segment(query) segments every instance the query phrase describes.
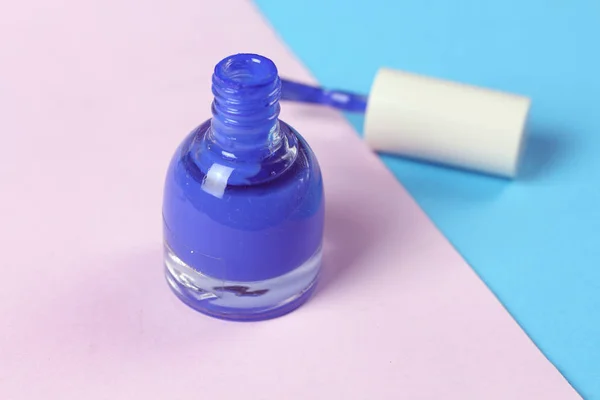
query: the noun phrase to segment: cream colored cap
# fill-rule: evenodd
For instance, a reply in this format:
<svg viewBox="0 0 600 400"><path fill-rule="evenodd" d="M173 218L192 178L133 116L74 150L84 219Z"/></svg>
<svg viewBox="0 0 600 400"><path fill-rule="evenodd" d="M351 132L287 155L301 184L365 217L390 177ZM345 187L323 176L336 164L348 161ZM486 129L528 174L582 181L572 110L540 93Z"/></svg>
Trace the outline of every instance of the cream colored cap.
<svg viewBox="0 0 600 400"><path fill-rule="evenodd" d="M516 175L523 142L525 126L531 102L525 97L443 80L426 77L382 67L377 73L369 95L364 127L366 143L374 150L511 178Z"/></svg>

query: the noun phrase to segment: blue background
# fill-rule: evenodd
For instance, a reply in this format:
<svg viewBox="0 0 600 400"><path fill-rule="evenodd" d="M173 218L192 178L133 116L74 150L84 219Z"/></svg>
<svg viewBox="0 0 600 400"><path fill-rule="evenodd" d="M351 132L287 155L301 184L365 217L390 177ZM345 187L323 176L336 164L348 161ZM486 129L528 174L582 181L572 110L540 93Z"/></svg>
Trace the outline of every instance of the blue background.
<svg viewBox="0 0 600 400"><path fill-rule="evenodd" d="M600 25L600 0L506 0L502 1L386 0L353 1L347 0L257 0L258 5L281 36L323 85L367 93L377 68L384 66L531 96L532 101L530 131L520 178L509 181L385 157L384 161L545 354L586 399L600 399ZM361 133L363 120L360 116L348 116L356 128Z"/></svg>

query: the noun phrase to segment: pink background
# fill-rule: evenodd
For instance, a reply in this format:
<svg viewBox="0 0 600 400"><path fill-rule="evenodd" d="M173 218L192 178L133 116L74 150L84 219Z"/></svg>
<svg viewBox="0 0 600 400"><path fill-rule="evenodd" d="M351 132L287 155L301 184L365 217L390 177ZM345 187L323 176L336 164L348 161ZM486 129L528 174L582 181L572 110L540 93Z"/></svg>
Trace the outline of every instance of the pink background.
<svg viewBox="0 0 600 400"><path fill-rule="evenodd" d="M161 192L167 161L185 134L209 116L212 65L225 56L237 52L259 52L274 59L283 75L310 82L312 77L276 37L247 0L154 2L126 0L8 2L0 16L0 196L3 281L0 296L0 399L249 399L568 399L580 397L546 359L376 157L370 153L339 113L327 109L285 104L282 116L307 138L319 157L326 182L327 209L324 281L315 297L299 310L283 318L261 323L233 323L207 318L187 308L170 293L161 273Z"/></svg>

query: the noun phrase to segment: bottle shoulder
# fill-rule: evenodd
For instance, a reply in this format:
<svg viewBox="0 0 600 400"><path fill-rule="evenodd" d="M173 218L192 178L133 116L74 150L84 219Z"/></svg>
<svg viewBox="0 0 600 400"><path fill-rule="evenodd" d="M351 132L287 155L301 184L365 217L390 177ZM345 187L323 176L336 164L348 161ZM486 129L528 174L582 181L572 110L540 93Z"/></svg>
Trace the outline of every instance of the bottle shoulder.
<svg viewBox="0 0 600 400"><path fill-rule="evenodd" d="M316 157L304 139L293 128L281 121L297 141L297 151L291 164L283 171L278 173L273 179L241 185L236 183L232 184L228 180L232 172L230 164L212 163L205 173L198 161L199 146L202 136L201 126L188 135L176 151L171 161L166 179L163 211L166 220L185 218L185 215L201 214L231 226L244 229L252 229L274 225L288 218L314 215L323 205L323 186L320 168Z"/></svg>
<svg viewBox="0 0 600 400"><path fill-rule="evenodd" d="M285 122L279 120L281 135L286 138L287 148L273 150L273 157L267 157L260 163L263 170L256 169L253 175L248 175L251 171L247 170L255 167L253 163L249 163L244 160L232 159L212 152L205 140L210 128L210 119L189 133L175 152L171 160L170 167L175 172L184 175L200 184L218 186L226 185L227 189L235 192L238 186L241 190L255 189L258 191L271 185L279 186L294 179L305 181L308 176L320 175L320 168L317 160L312 150L299 133ZM243 174L248 178L244 182L233 178L237 169L244 170ZM206 182L217 180L220 182Z"/></svg>
<svg viewBox="0 0 600 400"><path fill-rule="evenodd" d="M312 154L306 143L302 142L302 148L299 148L300 135L286 123L278 120L269 139L258 145L254 142L245 138L244 134L225 136L217 134L213 125L216 122L212 119L207 121L194 130L182 144L180 156L190 163L196 166L209 179L213 176L225 175L229 186L242 186L253 185L273 180L286 172L295 163L299 151Z"/></svg>

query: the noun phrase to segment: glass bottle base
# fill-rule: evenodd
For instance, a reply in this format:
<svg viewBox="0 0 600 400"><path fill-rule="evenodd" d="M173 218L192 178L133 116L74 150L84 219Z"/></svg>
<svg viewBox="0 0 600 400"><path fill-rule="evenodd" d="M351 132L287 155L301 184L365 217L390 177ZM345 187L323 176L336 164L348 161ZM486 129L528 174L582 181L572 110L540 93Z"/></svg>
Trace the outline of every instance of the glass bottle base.
<svg viewBox="0 0 600 400"><path fill-rule="evenodd" d="M284 315L294 310L306 302L314 291L318 280L322 257L322 250L318 249L313 256L300 266L285 275L261 281L244 282L216 279L203 274L187 265L165 244L164 255L165 275L170 288L179 299L192 308L204 314L221 319L240 321L256 321L274 318Z"/></svg>

